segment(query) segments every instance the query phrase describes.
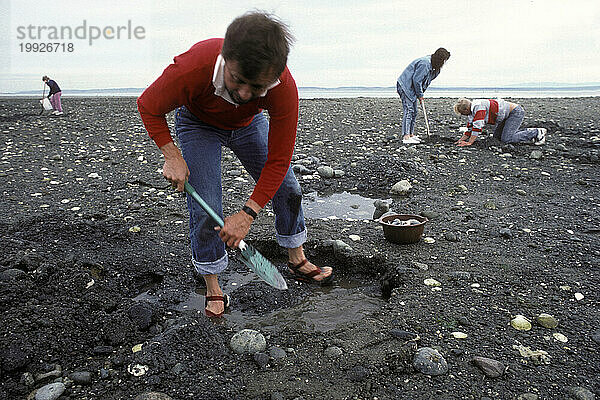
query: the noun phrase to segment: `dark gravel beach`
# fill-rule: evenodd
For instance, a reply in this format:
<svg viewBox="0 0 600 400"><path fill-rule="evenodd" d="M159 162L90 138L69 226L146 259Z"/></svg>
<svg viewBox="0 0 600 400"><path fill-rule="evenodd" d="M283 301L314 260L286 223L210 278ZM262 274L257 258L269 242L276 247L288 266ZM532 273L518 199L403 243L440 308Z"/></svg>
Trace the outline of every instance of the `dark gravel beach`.
<svg viewBox="0 0 600 400"><path fill-rule="evenodd" d="M160 173L163 158L144 130L133 98L65 98L63 117L40 116L37 99L0 99L0 180L2 187L0 234L0 399L521 399L594 399L600 392L600 98L510 99L523 105L526 115L523 126L548 128L546 145L504 145L487 135L465 149L453 145L465 121L452 113L453 99L426 99L432 137L426 137L421 109L416 123L423 144L403 146L400 137L401 105L399 99L301 99L299 128L293 165L304 191L309 236L306 253L314 264L334 267L336 278L330 288L294 282L285 269L285 252L276 245L270 207L254 223L247 240L279 267L290 288L281 292L256 279L231 251L231 264L221 280L233 307L218 323L204 317L203 289L192 276L184 196L171 190ZM385 241L381 225L372 219L376 200L389 204L391 211L428 217L420 242L403 246ZM224 213L237 211L252 191L253 182L229 150L223 150ZM232 349L231 339L246 328L260 332L255 348ZM389 192L402 179L412 187L401 195ZM525 331L512 326L524 317Z"/></svg>

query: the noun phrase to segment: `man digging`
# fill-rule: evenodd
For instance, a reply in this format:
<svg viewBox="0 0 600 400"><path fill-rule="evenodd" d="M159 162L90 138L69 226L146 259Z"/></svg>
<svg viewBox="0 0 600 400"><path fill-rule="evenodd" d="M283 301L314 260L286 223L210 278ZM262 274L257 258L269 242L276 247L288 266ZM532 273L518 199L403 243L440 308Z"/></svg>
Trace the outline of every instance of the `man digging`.
<svg viewBox="0 0 600 400"><path fill-rule="evenodd" d="M218 274L228 266L225 244L235 249L248 233L252 222L271 198L275 215L276 238L279 244L288 250L288 266L296 279L320 283L329 282L333 276L331 267L320 268L306 260L302 246L307 236L301 201L301 189L290 166L296 135L298 116L298 96L296 84L286 65L290 46L293 39L287 27L273 16L262 12L251 12L237 18L229 25L224 39L209 39L195 44L186 52L176 57L159 78L147 88L137 101L139 113L149 134L164 155L163 176L179 191L183 191L186 179L222 218L221 147L226 146L232 150L256 183L250 198L239 207L240 211L226 218L223 228L216 227L211 218L188 195L187 204L190 215L190 237L192 252L192 262L196 272L204 278L207 288L206 316L221 317L230 298L223 294L218 282ZM175 130L181 150L174 144L164 116L175 109ZM269 111L270 121L262 114L263 108Z"/></svg>

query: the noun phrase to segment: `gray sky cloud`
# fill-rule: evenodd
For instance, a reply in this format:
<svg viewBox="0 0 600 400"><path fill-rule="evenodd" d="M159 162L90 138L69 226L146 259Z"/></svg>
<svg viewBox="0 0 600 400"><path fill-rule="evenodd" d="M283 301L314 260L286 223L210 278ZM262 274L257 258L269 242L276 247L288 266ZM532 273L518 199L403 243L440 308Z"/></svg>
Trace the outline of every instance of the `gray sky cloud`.
<svg viewBox="0 0 600 400"><path fill-rule="evenodd" d="M0 0L1 23L5 26L0 44L0 49L11 56L1 63L0 92L35 89L41 86L41 75L46 74L54 77L65 88L145 87L155 79L176 55L186 50L196 42L211 37L221 37L232 19L250 9L258 8L273 12L289 25L297 39L288 64L299 86L393 86L397 77L412 59L431 53L438 47L446 47L453 55L434 84L440 86L490 86L529 82L599 82L600 48L600 2L593 0L558 1L554 0L455 1L425 0L421 2L403 1L190 1L88 1L56 0L52 2ZM17 39L17 26L80 26L83 20L100 28L131 23L145 28L144 40L96 40L91 47L84 40L71 40L76 48L70 53L61 51L46 53L21 51L20 45L34 41Z"/></svg>

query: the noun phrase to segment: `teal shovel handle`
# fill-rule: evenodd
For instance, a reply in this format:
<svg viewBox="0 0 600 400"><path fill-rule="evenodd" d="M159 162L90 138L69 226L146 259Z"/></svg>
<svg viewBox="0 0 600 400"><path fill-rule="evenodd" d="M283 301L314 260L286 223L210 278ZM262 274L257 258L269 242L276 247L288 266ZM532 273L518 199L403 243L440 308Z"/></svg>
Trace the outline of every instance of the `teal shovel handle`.
<svg viewBox="0 0 600 400"><path fill-rule="evenodd" d="M224 227L224 222L222 218L216 213L213 210L200 196L193 187L187 180L184 185L185 191L195 199L198 203L204 210L220 227Z"/></svg>

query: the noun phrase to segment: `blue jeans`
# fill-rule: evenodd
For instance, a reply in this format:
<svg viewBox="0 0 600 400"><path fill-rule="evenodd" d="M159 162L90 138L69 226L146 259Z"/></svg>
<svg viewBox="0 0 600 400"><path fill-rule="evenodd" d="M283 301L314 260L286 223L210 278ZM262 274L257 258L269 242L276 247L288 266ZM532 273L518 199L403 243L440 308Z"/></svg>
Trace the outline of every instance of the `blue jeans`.
<svg viewBox="0 0 600 400"><path fill-rule="evenodd" d="M518 131L519 128L524 118L524 109L519 105L512 110L506 119L497 124L493 136L505 143L511 143L530 142L538 135L538 128L528 128Z"/></svg>
<svg viewBox="0 0 600 400"><path fill-rule="evenodd" d="M407 97L399 84L397 82L397 91L401 98L402 103L403 107L402 128L402 135L412 135L414 131L414 128L416 117L418 110L418 106L416 101L413 101Z"/></svg>
<svg viewBox="0 0 600 400"><path fill-rule="evenodd" d="M262 113L255 115L252 122L246 127L234 130L223 130L204 123L183 106L176 110L175 121L175 129L183 156L190 171L189 182L209 206L223 218L221 175L221 146L227 146L234 152L253 179L257 181L266 162L268 149L268 122ZM217 225L188 194L187 205L190 216L190 237L192 252L192 262L196 270L201 274L218 274L227 267L228 259L224 244L214 229ZM283 247L290 248L300 247L306 240L307 235L301 202L302 196L301 189L290 167L281 185L272 200L275 222L277 242ZM244 204L239 204L239 210Z"/></svg>

